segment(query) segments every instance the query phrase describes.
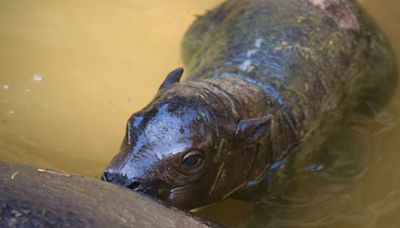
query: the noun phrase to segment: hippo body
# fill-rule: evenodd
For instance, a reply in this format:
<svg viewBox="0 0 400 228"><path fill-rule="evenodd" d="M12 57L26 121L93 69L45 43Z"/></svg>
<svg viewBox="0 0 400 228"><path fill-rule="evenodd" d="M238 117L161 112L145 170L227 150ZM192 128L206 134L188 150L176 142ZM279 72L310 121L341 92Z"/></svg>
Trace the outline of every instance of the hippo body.
<svg viewBox="0 0 400 228"><path fill-rule="evenodd" d="M66 173L20 165L0 162L0 227L127 227L220 227L213 223L201 220L188 213L166 207L145 196L114 185L108 184L95 179L88 178Z"/></svg>
<svg viewBox="0 0 400 228"><path fill-rule="evenodd" d="M263 179L270 165L284 157L294 147L320 133L319 128L329 129L330 124L336 124L355 109L371 114L378 110L393 92L396 84L397 71L393 54L384 36L359 6L353 1L335 0L231 0L223 3L195 21L186 34L182 46L182 56L188 71L187 81L178 82L183 70L172 71L167 77L153 101L146 107L132 116L128 121L127 133L120 152L115 157L103 175L104 180L154 195L182 208L192 208L208 204L227 197L239 190L258 183Z"/></svg>
<svg viewBox="0 0 400 228"><path fill-rule="evenodd" d="M281 1L267 0L227 1L221 6L197 20L187 33L183 45L183 60L189 68L189 80L225 78L235 78L260 87L268 97L262 97L263 93L254 93L249 95L253 99L258 96L263 98L253 104L260 107L247 117L252 118L270 114L276 118L272 139L272 161L281 158L293 145L297 144L315 129L325 113L342 111L345 105L358 104L373 89L381 91L368 98L370 105L375 107L381 103L372 98L384 93L389 95L393 92L397 76L393 54L385 38L369 20L361 9L353 1L324 0L320 1L304 0ZM269 102L273 103L269 106L265 106Z"/></svg>

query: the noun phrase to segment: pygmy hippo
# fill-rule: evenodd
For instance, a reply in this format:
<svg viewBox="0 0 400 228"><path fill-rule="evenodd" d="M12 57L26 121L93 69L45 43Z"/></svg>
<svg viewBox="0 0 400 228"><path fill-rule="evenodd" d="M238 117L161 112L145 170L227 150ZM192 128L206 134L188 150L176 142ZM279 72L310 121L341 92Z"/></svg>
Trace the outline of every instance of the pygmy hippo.
<svg viewBox="0 0 400 228"><path fill-rule="evenodd" d="M101 179L155 196L181 208L189 209L209 204L225 198L238 191L263 180L271 164L283 158L294 147L315 136L321 127L328 128L353 110L359 110L373 114L391 96L396 84L397 72L393 53L385 37L354 0L228 0L196 20L186 33L182 46L182 57L188 73L187 81L180 81L184 69L179 68L169 73L154 99L143 109L133 114L127 122L126 134L120 151L105 170Z"/></svg>

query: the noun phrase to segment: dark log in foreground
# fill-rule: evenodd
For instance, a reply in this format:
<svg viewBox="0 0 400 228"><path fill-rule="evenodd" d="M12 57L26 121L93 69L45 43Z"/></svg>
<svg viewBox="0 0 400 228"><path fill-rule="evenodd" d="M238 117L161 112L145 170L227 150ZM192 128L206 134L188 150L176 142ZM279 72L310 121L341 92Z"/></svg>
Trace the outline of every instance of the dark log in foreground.
<svg viewBox="0 0 400 228"><path fill-rule="evenodd" d="M147 197L115 185L89 178L48 170L0 162L0 227L203 227L216 226L210 223L205 223L187 213L162 205Z"/></svg>

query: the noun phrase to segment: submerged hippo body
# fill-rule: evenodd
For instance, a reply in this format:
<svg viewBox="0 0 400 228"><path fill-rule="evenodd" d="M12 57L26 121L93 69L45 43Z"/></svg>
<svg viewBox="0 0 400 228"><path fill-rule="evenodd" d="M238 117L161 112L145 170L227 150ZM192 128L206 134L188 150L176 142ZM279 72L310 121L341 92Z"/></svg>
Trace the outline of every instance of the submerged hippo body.
<svg viewBox="0 0 400 228"><path fill-rule="evenodd" d="M393 54L385 38L355 2L342 0L230 0L197 19L190 28L183 41L183 60L190 74L185 82L178 82L183 71L179 68L168 75L156 96L148 106L133 115L128 121L126 135L120 152L115 157L103 175L105 180L156 196L182 208L192 208L208 204L227 197L238 190L260 182L271 164L281 159L296 145L312 137L325 122L337 123L347 112L356 109L372 113L391 95L396 84L396 69Z"/></svg>

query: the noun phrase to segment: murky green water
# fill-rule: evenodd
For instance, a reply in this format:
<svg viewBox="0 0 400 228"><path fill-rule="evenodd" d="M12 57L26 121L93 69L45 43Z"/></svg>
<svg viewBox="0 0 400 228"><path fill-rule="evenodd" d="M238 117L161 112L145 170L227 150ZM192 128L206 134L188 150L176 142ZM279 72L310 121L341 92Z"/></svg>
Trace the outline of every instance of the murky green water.
<svg viewBox="0 0 400 228"><path fill-rule="evenodd" d="M221 0L111 1L62 1L40 0L34 2L25 0L10 1L0 0L0 160L68 171L90 176L98 176L111 158L118 151L124 132L125 121L129 115L149 102L167 72L180 65L179 46L183 34L195 17L218 4ZM321 147L312 149L315 156L305 162L288 161L275 170L269 187L257 203L228 200L197 212L226 225L240 227L400 227L400 127L398 121L400 117L400 99L399 91L389 106L372 120L357 116L349 117L359 124L342 130ZM360 0L391 40L398 56L400 56L400 2L395 0ZM301 152L292 155L292 160L301 159Z"/></svg>

